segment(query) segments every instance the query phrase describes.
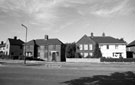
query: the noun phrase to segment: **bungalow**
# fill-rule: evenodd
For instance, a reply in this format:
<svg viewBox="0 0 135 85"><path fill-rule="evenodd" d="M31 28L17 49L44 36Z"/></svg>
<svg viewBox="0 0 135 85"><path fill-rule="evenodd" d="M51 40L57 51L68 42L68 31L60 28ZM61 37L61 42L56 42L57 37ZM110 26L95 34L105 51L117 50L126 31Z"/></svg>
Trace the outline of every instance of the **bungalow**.
<svg viewBox="0 0 135 85"><path fill-rule="evenodd" d="M78 48L77 51L79 53L85 58L89 56L93 56L94 51L96 47L96 45L97 43L99 47L103 57L110 58L117 58L121 57L126 58L126 42L122 39L117 39L109 36L105 36L105 34L104 32L102 36L94 36L92 32L91 35L91 36L84 35L76 44Z"/></svg>
<svg viewBox="0 0 135 85"><path fill-rule="evenodd" d="M59 39L55 38L56 39L52 38L49 39L48 34L47 36L46 34L44 39L40 39L32 40L24 44L26 45L23 47L27 47L23 49L25 50L24 53L25 55L29 57L39 58L44 60L52 62L51 61L61 62L59 61L65 61L65 57L63 56L65 56L65 52L64 45Z"/></svg>
<svg viewBox="0 0 135 85"><path fill-rule="evenodd" d="M127 45L127 48L128 54L132 54L127 56L130 58L135 58L135 40L133 41Z"/></svg>
<svg viewBox="0 0 135 85"><path fill-rule="evenodd" d="M23 55L23 43L25 42L21 41L23 40L17 39L16 35L12 40L12 38L8 38L5 44L5 55L7 55L13 57L18 57Z"/></svg>

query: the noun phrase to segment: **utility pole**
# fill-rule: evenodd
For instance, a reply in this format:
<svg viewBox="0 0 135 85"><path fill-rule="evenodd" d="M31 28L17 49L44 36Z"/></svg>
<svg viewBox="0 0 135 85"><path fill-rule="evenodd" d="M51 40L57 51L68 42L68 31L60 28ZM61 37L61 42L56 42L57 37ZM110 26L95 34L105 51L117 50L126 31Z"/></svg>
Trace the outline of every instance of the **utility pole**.
<svg viewBox="0 0 135 85"><path fill-rule="evenodd" d="M24 64L26 64L26 49L27 37L27 33L28 29L27 26L26 26L23 24L20 25L26 29L26 31L25 42L24 46L25 44L24 49L24 55L25 53L24 60Z"/></svg>

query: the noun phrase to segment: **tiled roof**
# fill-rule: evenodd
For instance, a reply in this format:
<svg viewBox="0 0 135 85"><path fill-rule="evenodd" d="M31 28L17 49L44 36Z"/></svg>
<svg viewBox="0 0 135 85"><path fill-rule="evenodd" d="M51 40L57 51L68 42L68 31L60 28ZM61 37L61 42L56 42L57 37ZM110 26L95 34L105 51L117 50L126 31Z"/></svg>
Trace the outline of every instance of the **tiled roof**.
<svg viewBox="0 0 135 85"><path fill-rule="evenodd" d="M135 46L135 40L133 41L126 46L128 47Z"/></svg>
<svg viewBox="0 0 135 85"><path fill-rule="evenodd" d="M103 36L105 37L101 36L96 36L92 37L89 37L98 43L127 43L123 40L118 39L108 36Z"/></svg>
<svg viewBox="0 0 135 85"><path fill-rule="evenodd" d="M35 44L40 45L61 45L63 43L58 39L47 39L49 40L41 39L36 39L35 42ZM27 45L33 45L34 44L34 40L32 40L28 42Z"/></svg>
<svg viewBox="0 0 135 85"><path fill-rule="evenodd" d="M34 45L35 44L35 40L32 40L30 41L24 44L28 45Z"/></svg>
<svg viewBox="0 0 135 85"><path fill-rule="evenodd" d="M18 39L13 39L9 38L9 41L11 45L22 45L24 42L22 40Z"/></svg>

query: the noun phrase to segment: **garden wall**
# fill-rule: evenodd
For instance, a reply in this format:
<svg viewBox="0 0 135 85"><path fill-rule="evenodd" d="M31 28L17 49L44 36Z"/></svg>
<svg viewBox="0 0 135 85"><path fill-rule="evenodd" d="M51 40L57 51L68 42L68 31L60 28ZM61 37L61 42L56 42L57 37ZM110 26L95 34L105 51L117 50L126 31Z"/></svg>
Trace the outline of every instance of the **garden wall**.
<svg viewBox="0 0 135 85"><path fill-rule="evenodd" d="M100 58L66 58L66 62L86 62L99 63L100 62Z"/></svg>

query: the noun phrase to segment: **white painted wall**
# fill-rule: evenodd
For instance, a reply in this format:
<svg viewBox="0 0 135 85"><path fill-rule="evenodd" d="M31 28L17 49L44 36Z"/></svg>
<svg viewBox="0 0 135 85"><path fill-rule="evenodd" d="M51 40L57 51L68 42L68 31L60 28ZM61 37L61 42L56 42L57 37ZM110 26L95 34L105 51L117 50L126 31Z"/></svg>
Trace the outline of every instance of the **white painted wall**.
<svg viewBox="0 0 135 85"><path fill-rule="evenodd" d="M7 55L9 55L10 48L10 44L9 40L7 40L5 46L5 56L7 52Z"/></svg>
<svg viewBox="0 0 135 85"><path fill-rule="evenodd" d="M98 63L100 62L100 58L94 58L96 59L92 58L66 58L66 62L85 62Z"/></svg>
<svg viewBox="0 0 135 85"><path fill-rule="evenodd" d="M107 45L100 45L101 53L102 51L102 56L108 58L106 57L111 58L119 58L121 56L118 54L114 54L113 56L113 53L122 53L122 57L125 58L126 58L126 45L122 45L118 44L120 45L115 46L117 45L109 45L109 49L107 49ZM115 56L114 57L114 55L115 55Z"/></svg>

